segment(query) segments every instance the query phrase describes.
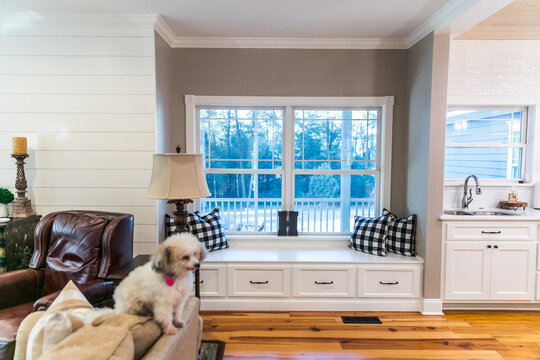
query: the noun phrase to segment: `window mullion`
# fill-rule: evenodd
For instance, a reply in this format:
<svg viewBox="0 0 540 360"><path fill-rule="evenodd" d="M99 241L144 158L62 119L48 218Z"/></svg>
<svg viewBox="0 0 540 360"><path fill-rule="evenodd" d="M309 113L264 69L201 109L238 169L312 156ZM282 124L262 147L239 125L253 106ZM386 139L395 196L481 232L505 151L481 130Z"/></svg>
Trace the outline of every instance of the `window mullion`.
<svg viewBox="0 0 540 360"><path fill-rule="evenodd" d="M283 189L282 208L285 210L294 210L294 176L293 172L294 166L294 115L292 106L286 106L285 109L283 129L282 133L283 139L283 164L285 172L283 182Z"/></svg>

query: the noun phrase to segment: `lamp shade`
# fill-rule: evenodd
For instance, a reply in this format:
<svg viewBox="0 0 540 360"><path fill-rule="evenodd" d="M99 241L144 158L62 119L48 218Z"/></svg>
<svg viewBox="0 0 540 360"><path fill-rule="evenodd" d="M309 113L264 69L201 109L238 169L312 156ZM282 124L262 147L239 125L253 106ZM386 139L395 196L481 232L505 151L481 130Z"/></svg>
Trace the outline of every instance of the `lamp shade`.
<svg viewBox="0 0 540 360"><path fill-rule="evenodd" d="M151 182L148 189L147 194L148 198L173 200L186 199L192 199L206 197L211 195L208 188L203 167L203 154L186 154L169 153L165 154L153 154L153 166Z"/></svg>

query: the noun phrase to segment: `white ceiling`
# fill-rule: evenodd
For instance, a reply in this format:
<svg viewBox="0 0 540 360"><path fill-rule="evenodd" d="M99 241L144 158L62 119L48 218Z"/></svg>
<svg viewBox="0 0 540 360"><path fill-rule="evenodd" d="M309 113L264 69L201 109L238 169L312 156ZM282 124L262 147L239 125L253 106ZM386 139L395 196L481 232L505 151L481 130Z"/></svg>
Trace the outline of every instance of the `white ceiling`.
<svg viewBox="0 0 540 360"><path fill-rule="evenodd" d="M404 39L450 0L175 0L0 0L0 11L13 12L37 12L157 14L161 15L175 35L181 37L257 37L280 38L385 38Z"/></svg>

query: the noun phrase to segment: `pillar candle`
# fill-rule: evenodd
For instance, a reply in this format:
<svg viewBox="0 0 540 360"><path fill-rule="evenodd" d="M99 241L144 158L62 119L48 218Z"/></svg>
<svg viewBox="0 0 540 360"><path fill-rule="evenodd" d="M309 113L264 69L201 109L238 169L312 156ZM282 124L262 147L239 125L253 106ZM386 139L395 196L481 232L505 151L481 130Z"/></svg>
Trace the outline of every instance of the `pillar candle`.
<svg viewBox="0 0 540 360"><path fill-rule="evenodd" d="M13 137L12 140L12 150L14 155L28 154L27 153L27 138L25 137Z"/></svg>

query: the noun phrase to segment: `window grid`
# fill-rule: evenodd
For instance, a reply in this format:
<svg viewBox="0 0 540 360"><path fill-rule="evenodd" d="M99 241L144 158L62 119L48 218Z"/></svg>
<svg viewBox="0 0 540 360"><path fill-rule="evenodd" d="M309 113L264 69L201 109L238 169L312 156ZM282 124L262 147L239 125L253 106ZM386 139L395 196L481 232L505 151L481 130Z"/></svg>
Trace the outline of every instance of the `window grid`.
<svg viewBox="0 0 540 360"><path fill-rule="evenodd" d="M251 174L256 177L256 174L281 174L282 190L281 208L287 209L285 196L289 193L285 190L289 184L292 189L292 193L289 192L291 203L290 210L299 204L294 197L294 183L296 175L317 175L321 174L336 175L373 175L375 180L375 192L373 208L367 208L367 214L373 216L378 210L378 203L380 187L379 182L380 159L381 107L359 107L369 115L367 119L324 119L328 121L332 120L345 121L365 121L366 125L365 145L366 149L365 160L351 159L335 159L319 160L305 159L305 124L308 119L302 118L302 169L295 169L296 158L295 153L296 145L294 131L292 138L292 149L284 144L285 137L284 132L287 127L287 119L292 120L292 129L295 129L295 115L296 108L287 107L279 109L284 112L281 118L282 150L281 160L276 159L277 143L276 121L272 121L272 144L271 159L259 159L259 151L258 146L254 146L255 151L253 159L213 159L211 151L212 147L210 143L212 130L211 121L221 119L214 117L208 117L206 123L208 127L208 156L206 160L210 166L216 161L254 162L251 169L241 168L222 168L210 167L206 169L207 174ZM345 168L340 165L340 169L306 169L304 164L308 162L321 163L326 162L346 164L375 162L374 169L360 169L352 169L352 165ZM313 215L309 212L301 212L300 216L319 216L318 228L308 229L304 233L336 233L335 221L332 221L332 228L328 226L329 211L325 214L327 221L324 230L322 224L323 214L321 210L318 215L316 211ZM376 148L372 150L369 145L370 137L370 121L376 121ZM292 179L287 179L285 171L285 164L288 160L292 165ZM234 202L234 217L238 213L241 218L244 212L236 207L242 207L241 203ZM259 162L272 162L272 169L259 169ZM235 109L246 108L254 110L261 108L253 107L238 107L226 106L219 109ZM218 108L205 106L198 107L197 115L200 124L200 110ZM255 133L254 140L257 141L258 137L257 125L259 118L255 118L254 123ZM364 212L364 203L360 207L356 204L355 212ZM276 169L274 165L276 161L281 163L281 169ZM339 107L338 111L348 111L353 109ZM239 120L237 111L235 117L227 120ZM332 211L332 220L335 220L336 212ZM213 203L212 199L206 199L207 204ZM371 118L371 111L375 111L375 116ZM370 153L375 150L375 157ZM273 199L276 206L280 205ZM277 231L277 223L275 228L273 232ZM289 112L292 116L286 117ZM304 230L299 227L299 231ZM230 213L226 216L230 217ZM246 213L246 217L250 215Z"/></svg>

